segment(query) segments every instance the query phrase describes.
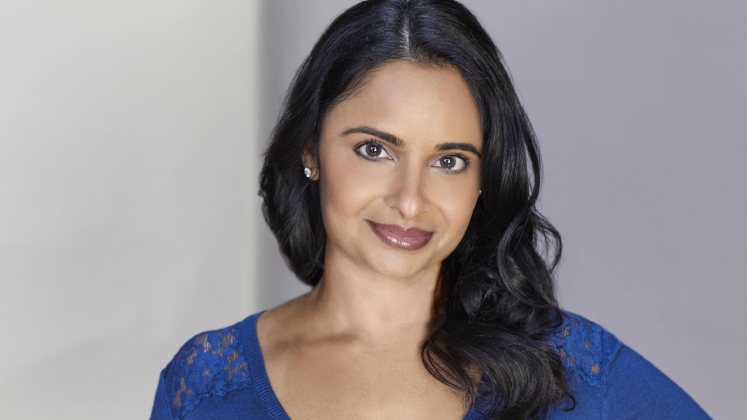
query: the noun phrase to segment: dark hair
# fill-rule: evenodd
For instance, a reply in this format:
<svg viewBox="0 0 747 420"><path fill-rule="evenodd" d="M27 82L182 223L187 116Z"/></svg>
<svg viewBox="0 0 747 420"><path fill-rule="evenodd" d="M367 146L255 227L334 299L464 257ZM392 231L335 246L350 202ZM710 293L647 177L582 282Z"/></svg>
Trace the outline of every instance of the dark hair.
<svg viewBox="0 0 747 420"><path fill-rule="evenodd" d="M322 118L337 104L353 92L375 68L394 60L408 60L431 66L456 68L461 72L475 98L481 118L483 139L481 194L464 237L452 254L443 261L441 274L442 296L432 328L420 352L427 370L440 381L463 392L468 410L476 405L503 419L540 418L547 409L561 403L570 393L560 359L549 340L561 317L555 295L552 273L560 257L561 245L559 233L536 210L541 178L540 158L533 129L518 99L500 53L476 17L459 2L452 0L371 0L360 2L336 18L323 34L298 71L292 83L265 156L260 180L264 217L277 238L288 265L302 281L312 286L318 283L324 270L325 234L321 214L318 184L305 178L301 161L302 152L318 137Z"/></svg>

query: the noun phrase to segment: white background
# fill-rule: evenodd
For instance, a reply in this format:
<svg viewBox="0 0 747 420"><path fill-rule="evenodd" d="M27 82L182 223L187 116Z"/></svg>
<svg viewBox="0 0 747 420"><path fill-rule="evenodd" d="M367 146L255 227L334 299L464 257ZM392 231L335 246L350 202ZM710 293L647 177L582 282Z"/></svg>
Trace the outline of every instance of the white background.
<svg viewBox="0 0 747 420"><path fill-rule="evenodd" d="M201 331L225 326L306 290L284 266L259 211L257 178L261 153L291 77L325 26L352 1L165 1L38 1L0 0L0 399L0 419L147 419L159 373L185 340ZM541 209L562 233L566 249L558 278L562 305L603 325L673 378L716 419L739 419L747 412L747 328L744 324L747 181L747 2L721 0L604 1L464 1L484 24L503 53L540 140L546 175Z"/></svg>

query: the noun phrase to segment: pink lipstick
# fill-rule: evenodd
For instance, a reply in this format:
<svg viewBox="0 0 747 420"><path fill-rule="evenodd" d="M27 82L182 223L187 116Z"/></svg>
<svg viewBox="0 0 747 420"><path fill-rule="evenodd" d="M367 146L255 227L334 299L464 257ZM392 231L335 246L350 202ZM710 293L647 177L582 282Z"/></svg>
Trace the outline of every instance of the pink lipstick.
<svg viewBox="0 0 747 420"><path fill-rule="evenodd" d="M433 233L420 229L414 227L410 228L404 228L398 225L382 224L370 221L368 222L375 234L386 244L393 247L408 250L416 250L422 248L431 240Z"/></svg>

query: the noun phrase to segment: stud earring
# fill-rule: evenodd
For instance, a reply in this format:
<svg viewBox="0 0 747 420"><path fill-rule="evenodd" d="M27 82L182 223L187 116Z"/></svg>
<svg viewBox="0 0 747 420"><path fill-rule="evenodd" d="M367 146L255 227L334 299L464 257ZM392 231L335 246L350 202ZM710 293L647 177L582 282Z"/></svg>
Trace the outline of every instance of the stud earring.
<svg viewBox="0 0 747 420"><path fill-rule="evenodd" d="M312 173L311 169L307 167L305 168L304 169L304 175L308 178L310 178Z"/></svg>
<svg viewBox="0 0 747 420"><path fill-rule="evenodd" d="M482 191L480 189L478 192L478 195L481 195Z"/></svg>

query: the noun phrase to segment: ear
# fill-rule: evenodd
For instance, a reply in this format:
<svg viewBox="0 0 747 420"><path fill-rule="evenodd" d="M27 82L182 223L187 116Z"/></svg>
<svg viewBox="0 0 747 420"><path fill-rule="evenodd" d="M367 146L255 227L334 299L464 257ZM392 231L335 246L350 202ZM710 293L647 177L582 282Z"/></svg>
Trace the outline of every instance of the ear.
<svg viewBox="0 0 747 420"><path fill-rule="evenodd" d="M317 138L312 138L308 143L306 148L302 156L302 163L304 168L310 168L312 172L311 175L310 180L317 181L319 178L319 170L317 156Z"/></svg>

